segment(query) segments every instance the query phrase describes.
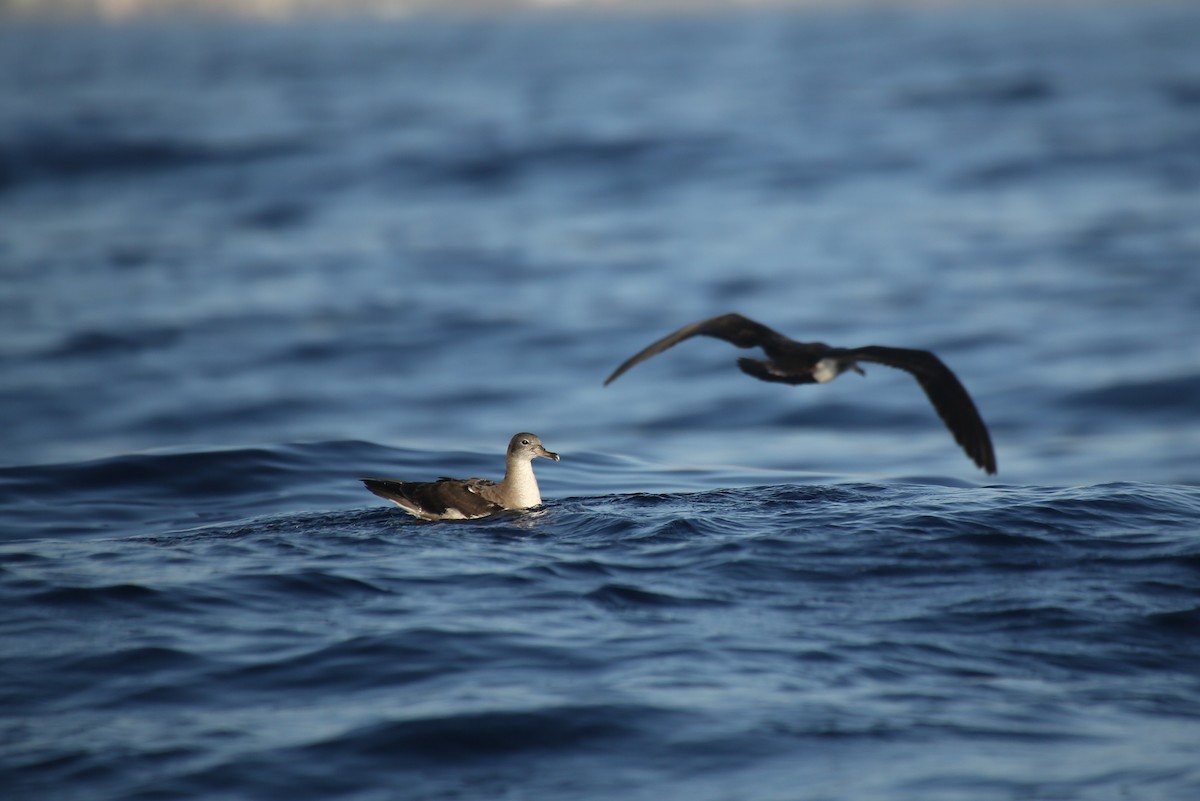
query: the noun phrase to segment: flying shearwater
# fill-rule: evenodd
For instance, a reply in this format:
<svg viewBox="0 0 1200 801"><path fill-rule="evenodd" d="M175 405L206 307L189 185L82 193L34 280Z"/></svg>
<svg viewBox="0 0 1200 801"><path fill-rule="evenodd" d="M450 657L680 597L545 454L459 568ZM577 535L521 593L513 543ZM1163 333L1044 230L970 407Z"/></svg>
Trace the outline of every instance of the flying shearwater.
<svg viewBox="0 0 1200 801"><path fill-rule="evenodd" d="M443 477L433 482L412 482L373 478L360 479L369 491L396 504L413 516L427 520L450 520L480 518L503 510L520 510L538 506L542 502L537 481L532 468L532 460L537 456L559 461L559 455L545 449L538 436L523 431L513 436L508 446L505 477L499 484L483 478L456 479Z"/></svg>
<svg viewBox="0 0 1200 801"><path fill-rule="evenodd" d="M737 364L743 372L764 381L792 384L827 383L848 370L865 375L858 362L872 362L903 370L914 376L955 439L971 459L990 475L996 473L996 459L988 430L970 396L957 377L936 355L929 351L879 346L836 348L823 343L805 343L797 342L759 323L736 313L729 313L685 326L646 347L619 366L605 381L606 386L635 365L693 336L702 335L724 340L740 348L761 347L768 359L739 358Z"/></svg>

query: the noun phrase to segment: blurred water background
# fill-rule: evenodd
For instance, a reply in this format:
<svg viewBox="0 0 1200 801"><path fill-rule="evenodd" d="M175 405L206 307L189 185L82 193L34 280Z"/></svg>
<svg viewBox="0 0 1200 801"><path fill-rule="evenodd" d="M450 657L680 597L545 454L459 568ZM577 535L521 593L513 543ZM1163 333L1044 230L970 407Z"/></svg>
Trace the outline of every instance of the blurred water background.
<svg viewBox="0 0 1200 801"><path fill-rule="evenodd" d="M1187 4L776 10L646 14L540 13L373 18L0 23L0 794L6 799L286 798L291 799L1196 799L1200 789L1200 153L1200 10ZM959 451L910 377L880 366L817 388L762 384L737 373L732 346L692 340L602 388L603 377L635 350L687 322L736 310L802 340L931 348L958 372L991 427L1001 472L986 478ZM500 476L504 444L516 430L534 430L564 461L538 464L545 509L461 525L417 523L365 492L355 477Z"/></svg>

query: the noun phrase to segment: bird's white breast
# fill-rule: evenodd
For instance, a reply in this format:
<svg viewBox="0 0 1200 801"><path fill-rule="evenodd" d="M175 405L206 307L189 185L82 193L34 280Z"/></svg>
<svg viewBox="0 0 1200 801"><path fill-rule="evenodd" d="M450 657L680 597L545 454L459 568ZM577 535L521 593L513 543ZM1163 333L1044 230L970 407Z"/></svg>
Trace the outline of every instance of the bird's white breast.
<svg viewBox="0 0 1200 801"><path fill-rule="evenodd" d="M817 362L813 371L813 376L816 382L821 383L825 383L831 381L839 375L841 371L841 367L838 361L832 358L827 357L821 359Z"/></svg>

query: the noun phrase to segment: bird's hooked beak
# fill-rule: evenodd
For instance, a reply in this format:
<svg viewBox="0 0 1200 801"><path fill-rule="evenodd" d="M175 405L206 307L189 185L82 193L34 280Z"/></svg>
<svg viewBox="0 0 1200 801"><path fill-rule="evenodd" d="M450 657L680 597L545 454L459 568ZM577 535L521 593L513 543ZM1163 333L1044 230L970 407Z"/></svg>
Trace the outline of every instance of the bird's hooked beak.
<svg viewBox="0 0 1200 801"><path fill-rule="evenodd" d="M557 453L548 451L540 444L536 446L535 455L550 459L556 462L560 461L560 457Z"/></svg>

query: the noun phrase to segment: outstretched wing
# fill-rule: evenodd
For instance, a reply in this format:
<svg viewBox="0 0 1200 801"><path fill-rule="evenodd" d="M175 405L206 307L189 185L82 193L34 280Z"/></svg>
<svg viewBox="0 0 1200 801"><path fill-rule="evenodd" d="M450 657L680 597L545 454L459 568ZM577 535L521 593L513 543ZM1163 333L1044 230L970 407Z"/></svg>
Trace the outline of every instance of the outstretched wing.
<svg viewBox="0 0 1200 801"><path fill-rule="evenodd" d="M877 363L906 371L915 377L954 438L972 460L989 474L994 474L997 468L993 447L989 432L972 399L956 375L934 354L929 351L878 346L867 346L847 350L857 360Z"/></svg>
<svg viewBox="0 0 1200 801"><path fill-rule="evenodd" d="M621 364L603 383L607 385L637 364L693 336L702 335L721 339L741 348L765 347L784 337L770 328L736 313L730 313L690 324L654 342Z"/></svg>

